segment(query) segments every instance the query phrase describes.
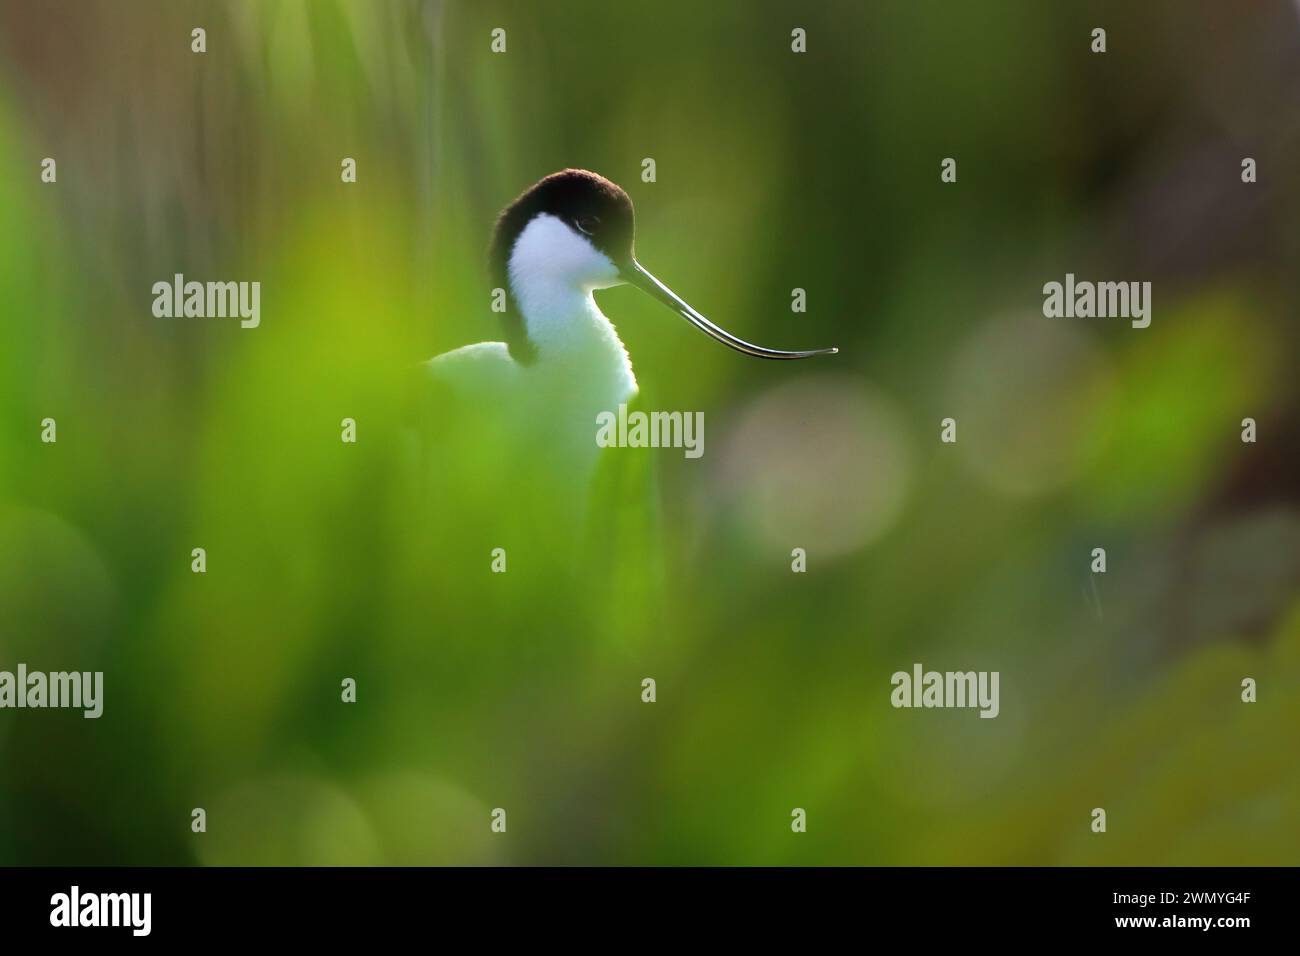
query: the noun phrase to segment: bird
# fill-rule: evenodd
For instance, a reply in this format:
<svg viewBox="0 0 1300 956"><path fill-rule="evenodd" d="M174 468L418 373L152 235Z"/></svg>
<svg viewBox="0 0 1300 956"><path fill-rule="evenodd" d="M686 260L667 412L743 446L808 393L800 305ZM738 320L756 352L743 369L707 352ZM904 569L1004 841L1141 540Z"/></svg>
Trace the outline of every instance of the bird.
<svg viewBox="0 0 1300 956"><path fill-rule="evenodd" d="M787 352L746 342L710 321L641 265L635 254L635 211L627 191L594 171L566 168L535 182L502 210L491 233L487 259L493 291L504 291L502 339L467 345L420 362L410 383L416 426L410 432L409 507L400 511L411 532L418 600L425 602L411 618L437 620L444 629L482 631L481 615L494 614L489 634L601 632L627 649L649 647L665 625L668 557L655 462L650 455L597 444L598 417L638 401L639 386L630 357L613 323L596 304L594 292L623 284L635 285L716 341L744 355L773 360L796 360L837 353L834 348ZM500 570L513 569L508 576L486 573L489 552Z"/></svg>
<svg viewBox="0 0 1300 956"><path fill-rule="evenodd" d="M772 360L798 360L838 353L835 347L790 352L751 344L713 323L647 270L635 257L635 214L632 200L624 189L595 171L570 168L549 174L528 188L499 214L489 246L489 266L494 287L505 290L504 341L477 342L439 355L425 362L429 375L475 405L522 412L523 425L515 430L515 440L530 442L538 453L569 466L568 482L580 486L589 475L599 452L594 437L596 416L634 400L639 388L630 357L612 322L597 305L593 292L629 283L665 305L714 340L745 355Z"/></svg>

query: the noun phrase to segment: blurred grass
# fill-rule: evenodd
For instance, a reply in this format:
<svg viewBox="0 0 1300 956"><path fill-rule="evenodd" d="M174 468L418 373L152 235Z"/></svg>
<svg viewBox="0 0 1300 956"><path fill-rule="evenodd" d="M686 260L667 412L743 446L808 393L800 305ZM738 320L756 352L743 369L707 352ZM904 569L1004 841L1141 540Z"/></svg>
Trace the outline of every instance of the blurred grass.
<svg viewBox="0 0 1300 956"><path fill-rule="evenodd" d="M1290 863L1296 859L1296 668L1295 460L1266 451L1295 438L1293 220L1298 190L1267 160L1248 208L1232 188L1195 183L1211 230L1180 220L1195 203L1167 189L1194 142L1232 184L1242 151L1283 158L1298 126L1268 98L1224 115L1223 89L1288 87L1299 30L1286 3L1227 23L1214 3L1099 4L1113 52L1090 58L1083 14L1018 0L976 6L665 2L635 18L608 3L310 2L32 5L0 2L0 295L0 665L105 670L105 717L7 711L0 722L0 863ZM705 411L706 458L646 457L634 482L604 491L609 543L599 563L583 564L559 535L516 533L506 576L487 573L497 500L546 527L546 489L503 469L486 441L433 459L455 497L434 502L410 468L404 407L412 366L438 351L497 336L482 259L494 213L538 176L570 164L593 168L626 185L638 206L638 256L707 314L757 342L840 345L837 362L796 369L740 360L626 289L600 294L632 354L647 407ZM1154 324L1043 325L1039 288L1065 272L1154 281ZM1001 670L1002 716L891 710L888 676L918 660L935 669ZM174 274L262 281L262 326L151 317L149 286ZM1105 544L1112 566L1091 597L1087 554ZM777 523L753 512L774 490L791 504ZM844 452L837 462L791 460L791 447ZM939 419L959 419L959 446L938 443ZM939 184L939 159L959 157L958 185ZM487 835L488 812L509 810L509 835ZM788 53L791 26L809 29L809 54ZM1091 807L1108 808L1107 837L1087 832ZM1260 421L1260 446L1238 442L1245 415ZM189 53L189 29L206 25L209 53ZM37 180L43 156L59 158L58 185ZM1261 682L1257 705L1237 700L1245 675ZM794 546L809 549L809 574L789 574ZM188 832L193 806L209 809L209 833ZM508 28L508 54L488 51L492 27ZM358 679L358 704L338 702L342 677ZM358 159L358 183L339 183L341 157ZM809 313L788 312L794 286L808 289ZM789 833L794 806L809 810L808 834ZM56 446L37 440L45 416L59 420ZM190 549L207 548L208 574L190 573ZM357 445L339 442L341 418L358 420ZM658 680L658 703L639 702L644 676ZM643 157L657 159L658 183L639 181Z"/></svg>

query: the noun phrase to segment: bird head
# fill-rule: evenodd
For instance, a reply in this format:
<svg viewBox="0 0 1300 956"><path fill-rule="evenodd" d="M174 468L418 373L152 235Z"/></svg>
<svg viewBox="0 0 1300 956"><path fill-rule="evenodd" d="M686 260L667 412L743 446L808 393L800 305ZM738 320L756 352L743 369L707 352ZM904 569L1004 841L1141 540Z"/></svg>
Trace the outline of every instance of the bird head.
<svg viewBox="0 0 1300 956"><path fill-rule="evenodd" d="M631 283L664 304L717 341L744 354L767 359L799 359L838 352L834 348L805 351L774 350L743 341L708 320L641 265L634 253L635 215L631 199L621 187L602 176L586 170L568 169L546 176L523 193L502 212L496 224L490 248L490 262L494 280L500 287L513 286L523 274L542 274L565 285L587 291ZM507 311L507 340L513 357L526 364L536 357L522 317L514 310Z"/></svg>

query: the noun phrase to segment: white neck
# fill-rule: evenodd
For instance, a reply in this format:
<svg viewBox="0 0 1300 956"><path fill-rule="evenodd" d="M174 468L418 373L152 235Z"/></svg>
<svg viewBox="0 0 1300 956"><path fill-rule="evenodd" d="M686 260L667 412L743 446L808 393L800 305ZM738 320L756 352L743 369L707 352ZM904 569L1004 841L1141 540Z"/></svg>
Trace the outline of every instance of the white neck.
<svg viewBox="0 0 1300 956"><path fill-rule="evenodd" d="M514 300L521 311L528 337L538 350L538 368L553 367L572 371L575 365L615 390L621 385L634 394L636 385L628 355L611 322L596 306L593 290L619 284L618 270L608 258L558 218L543 213L532 220L518 236L509 260L508 273Z"/></svg>

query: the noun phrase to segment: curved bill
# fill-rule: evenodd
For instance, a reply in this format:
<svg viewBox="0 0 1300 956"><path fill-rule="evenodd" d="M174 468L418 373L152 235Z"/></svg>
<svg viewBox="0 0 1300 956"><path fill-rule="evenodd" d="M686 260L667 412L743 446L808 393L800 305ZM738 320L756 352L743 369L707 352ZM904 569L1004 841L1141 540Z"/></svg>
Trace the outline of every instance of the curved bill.
<svg viewBox="0 0 1300 956"><path fill-rule="evenodd" d="M838 353L837 347L802 351L788 351L771 349L749 343L734 336L706 318L645 269L636 260L632 260L630 267L621 270L622 276L627 282L638 287L671 308L712 338L739 352L764 359L791 360Z"/></svg>

